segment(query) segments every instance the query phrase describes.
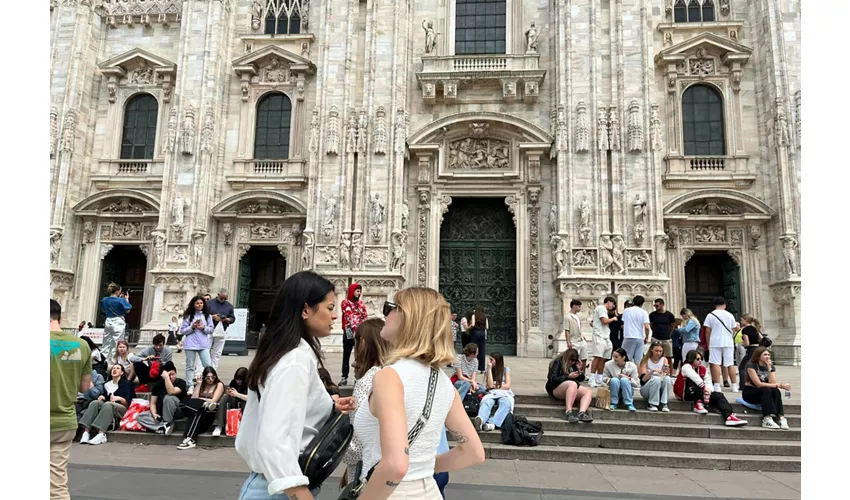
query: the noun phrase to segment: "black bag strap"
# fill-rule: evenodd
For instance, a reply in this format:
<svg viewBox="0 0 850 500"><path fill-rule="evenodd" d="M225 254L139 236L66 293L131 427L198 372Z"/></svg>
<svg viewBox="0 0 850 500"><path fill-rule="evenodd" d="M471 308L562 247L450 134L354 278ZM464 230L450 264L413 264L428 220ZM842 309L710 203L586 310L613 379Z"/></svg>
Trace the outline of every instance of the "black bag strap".
<svg viewBox="0 0 850 500"><path fill-rule="evenodd" d="M729 332L734 338L734 333L728 328L720 317L718 317L713 311L709 314L716 318L724 328L727 332Z"/></svg>

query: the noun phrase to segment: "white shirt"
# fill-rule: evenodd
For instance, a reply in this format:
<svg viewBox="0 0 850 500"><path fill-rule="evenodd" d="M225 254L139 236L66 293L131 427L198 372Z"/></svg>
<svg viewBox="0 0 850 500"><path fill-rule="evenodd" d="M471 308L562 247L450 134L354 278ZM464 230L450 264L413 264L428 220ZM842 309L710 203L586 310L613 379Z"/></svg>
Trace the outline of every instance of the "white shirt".
<svg viewBox="0 0 850 500"><path fill-rule="evenodd" d="M734 347L734 341L733 337L734 327L735 320L733 315L726 310L716 309L708 314L703 324L707 327L711 329L710 334L710 348Z"/></svg>
<svg viewBox="0 0 850 500"><path fill-rule="evenodd" d="M309 480L302 472L298 462L299 455L309 444L330 416L334 405L318 375L318 359L306 341L302 339L296 348L282 356L270 371L264 384L260 386L261 399L253 389L249 391L235 445L237 451L252 471L263 474L268 482L268 495L282 494L285 489L309 485Z"/></svg>
<svg viewBox="0 0 850 500"><path fill-rule="evenodd" d="M430 417L414 443L409 449L409 468L402 481L414 481L432 477L438 448L447 415L457 393L449 379L443 372L439 370L437 387L435 393ZM392 369L396 371L404 387L404 403L408 430L413 427L422 413L427 397L430 368L417 361L409 359L403 359L384 369ZM377 464L381 457L380 429L378 421L367 404L356 412L354 423L355 434L363 445L363 468L361 478L365 479L371 468Z"/></svg>
<svg viewBox="0 0 850 500"><path fill-rule="evenodd" d="M623 335L623 339L645 339L645 327L644 325L649 323L649 315L645 310L637 306L633 306L625 309L622 316L622 320L624 324Z"/></svg>
<svg viewBox="0 0 850 500"><path fill-rule="evenodd" d="M602 323L601 318L608 319L608 311L604 305L599 305L594 310L592 316L593 332L595 336L606 338L606 339L610 337L610 325Z"/></svg>

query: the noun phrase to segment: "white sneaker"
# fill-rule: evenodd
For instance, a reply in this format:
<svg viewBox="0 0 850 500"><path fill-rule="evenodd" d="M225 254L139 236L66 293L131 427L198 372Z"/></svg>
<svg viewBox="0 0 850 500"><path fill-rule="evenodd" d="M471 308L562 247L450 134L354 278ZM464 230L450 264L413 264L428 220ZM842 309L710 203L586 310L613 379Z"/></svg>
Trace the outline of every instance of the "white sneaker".
<svg viewBox="0 0 850 500"><path fill-rule="evenodd" d="M215 427L212 433L212 436L215 437L220 437L221 435L222 430L221 427Z"/></svg>
<svg viewBox="0 0 850 500"><path fill-rule="evenodd" d="M492 431L495 429L495 425L491 423L485 423L484 425L483 423L482 430L485 431Z"/></svg>
<svg viewBox="0 0 850 500"><path fill-rule="evenodd" d="M762 427L764 428L773 429L780 429L781 427L775 423L771 416L765 416L767 417L763 417L762 423Z"/></svg>
<svg viewBox="0 0 850 500"><path fill-rule="evenodd" d="M195 447L196 445L195 441L190 438L185 438L183 442L176 448L179 450L185 450L190 449Z"/></svg>
<svg viewBox="0 0 850 500"><path fill-rule="evenodd" d="M102 432L98 434L93 438L91 438L88 442L88 444L93 445L98 445L103 444L107 442L107 437L105 433Z"/></svg>
<svg viewBox="0 0 850 500"><path fill-rule="evenodd" d="M714 385L714 392L722 393L721 386L720 384L716 383Z"/></svg>
<svg viewBox="0 0 850 500"><path fill-rule="evenodd" d="M164 434L167 436L173 435L172 434L174 430L174 424L172 423L170 424L165 424L164 429Z"/></svg>
<svg viewBox="0 0 850 500"><path fill-rule="evenodd" d="M80 440L80 444L86 444L90 443L91 437L90 438L90 433L88 431L84 431Z"/></svg>
<svg viewBox="0 0 850 500"><path fill-rule="evenodd" d="M739 385L737 384L732 384L731 387L731 392L735 393L740 392L739 389Z"/></svg>
<svg viewBox="0 0 850 500"><path fill-rule="evenodd" d="M597 383L595 377L592 377L589 382L589 387L591 388L595 388L597 387Z"/></svg>
<svg viewBox="0 0 850 500"><path fill-rule="evenodd" d="M478 431L482 430L483 424L483 420L481 417L477 416L472 419L472 423L475 429Z"/></svg>
<svg viewBox="0 0 850 500"><path fill-rule="evenodd" d="M784 416L779 419L779 425L781 429L785 430L789 430L790 428L788 424L787 420Z"/></svg>

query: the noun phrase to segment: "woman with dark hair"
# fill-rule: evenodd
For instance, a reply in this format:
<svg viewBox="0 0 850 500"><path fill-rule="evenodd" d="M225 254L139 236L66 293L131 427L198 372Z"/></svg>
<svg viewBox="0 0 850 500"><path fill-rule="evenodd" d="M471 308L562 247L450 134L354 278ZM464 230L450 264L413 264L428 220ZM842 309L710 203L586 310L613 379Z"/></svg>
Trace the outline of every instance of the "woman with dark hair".
<svg viewBox="0 0 850 500"><path fill-rule="evenodd" d="M473 425L477 430L490 431L501 427L508 413L511 413L514 407L514 394L511 388L510 368L505 366L503 357L501 353L491 353L487 368L486 380L487 393L480 402L478 415L472 419ZM496 412L491 417L491 412L496 404L499 404Z"/></svg>
<svg viewBox="0 0 850 500"><path fill-rule="evenodd" d="M546 386L546 390L550 397L557 399L565 400L566 406L565 419L570 423L576 423L580 422L589 423L594 420L587 412L592 401L592 393L589 387L579 385L586 378L576 349L571 348L564 351L550 363ZM579 412L575 413L572 408L576 399L579 399Z"/></svg>
<svg viewBox="0 0 850 500"><path fill-rule="evenodd" d="M214 423L213 437L219 437L226 424L227 409L240 409L244 408L248 392L246 380L248 369L245 367L241 367L236 370L233 378L225 390L225 393L219 401L218 409Z"/></svg>
<svg viewBox="0 0 850 500"><path fill-rule="evenodd" d="M470 335L471 341L478 346L478 372L484 372L485 368L485 343L489 327L489 323L482 304L478 303L475 309L475 313L472 315L470 324L471 330Z"/></svg>
<svg viewBox="0 0 850 500"><path fill-rule="evenodd" d="M224 392L224 385L219 378L215 369L211 366L204 368L201 380L194 388L194 392L191 398L183 400L180 404L180 408L190 420L190 424L184 432L184 441L178 446L178 450L194 449L199 434L207 430L215 419L218 404Z"/></svg>
<svg viewBox="0 0 850 500"><path fill-rule="evenodd" d="M107 442L106 434L115 421L121 419L135 396L133 385L126 377L123 365L115 363L110 369L111 379L104 384L104 394L101 395L89 405L79 422L84 431L80 440L81 444L99 445ZM91 437L91 430L95 430L95 435Z"/></svg>
<svg viewBox="0 0 850 500"><path fill-rule="evenodd" d="M757 347L746 366L746 374L742 397L748 403L762 406L762 427L770 429L789 429L784 413L780 388L790 392L790 384L777 383L776 379L775 368L772 363L770 352L764 347ZM774 419L778 419L778 423Z"/></svg>
<svg viewBox="0 0 850 500"><path fill-rule="evenodd" d="M610 393L610 409L615 410L621 400L630 412L636 412L633 402L634 389L640 387L637 365L629 360L626 352L623 348L618 348L612 352L612 359L606 362L603 369L602 382L609 385Z"/></svg>
<svg viewBox="0 0 850 500"><path fill-rule="evenodd" d="M707 414L708 412L704 405L710 405L717 409L724 421L726 426L734 427L747 425L748 421L739 419L734 413L730 404L722 393L713 391L712 381L710 372L703 364L702 355L696 350L691 350L686 354L684 362L674 384L673 391L678 398L693 403L693 412L700 414Z"/></svg>
<svg viewBox="0 0 850 500"><path fill-rule="evenodd" d="M473 315L473 311L469 310L463 316L460 322L461 342L461 349L465 346L472 342L470 333L472 325L471 321Z"/></svg>
<svg viewBox="0 0 850 500"><path fill-rule="evenodd" d="M762 326L758 319L749 314L745 314L741 316L741 345L745 351L741 358L739 365L739 372L742 378L746 378L744 374L746 373L746 366L751 360L753 354L758 347L762 336Z"/></svg>
<svg viewBox="0 0 850 500"><path fill-rule="evenodd" d="M106 317L104 324L103 340L101 349L105 359L112 359L116 348L117 341L125 338L126 323L124 316L130 311L132 307L128 300L129 296L129 292L123 292L121 286L114 283L109 283L106 290L107 296L102 298L100 302L100 306Z"/></svg>
<svg viewBox="0 0 850 500"><path fill-rule="evenodd" d="M324 364L319 338L330 336L336 318L334 285L322 276L308 270L293 275L284 281L272 304L266 331L261 337L247 376L248 398L236 440L236 449L252 471L240 491L240 500L274 499L282 495L301 500L311 500L319 494L319 488L308 490L309 481L299 466L299 456L331 415L335 405L319 377L318 368ZM335 406L340 411L353 411L353 398L339 398Z"/></svg>
<svg viewBox="0 0 850 500"><path fill-rule="evenodd" d="M213 330L213 321L209 311L207 303L201 295L196 295L189 303L183 315L181 331L184 336L183 347L186 353L186 381L189 386L188 390L193 390L196 357L199 358L204 368L211 367L211 362L209 350L212 342L211 337Z"/></svg>

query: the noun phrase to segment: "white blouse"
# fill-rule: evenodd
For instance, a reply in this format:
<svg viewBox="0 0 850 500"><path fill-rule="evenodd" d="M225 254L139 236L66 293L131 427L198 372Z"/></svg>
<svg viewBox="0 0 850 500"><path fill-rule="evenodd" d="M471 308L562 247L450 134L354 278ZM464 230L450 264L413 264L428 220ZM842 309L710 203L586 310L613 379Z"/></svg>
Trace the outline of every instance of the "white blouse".
<svg viewBox="0 0 850 500"><path fill-rule="evenodd" d="M264 384L260 386L261 400L255 391L250 390L235 443L236 449L252 471L263 474L268 482L269 495L283 494L284 490L309 484L309 480L302 472L298 462L299 455L317 434L332 412L334 404L318 375L318 359L308 343L303 338L295 349L282 356L269 373Z"/></svg>

